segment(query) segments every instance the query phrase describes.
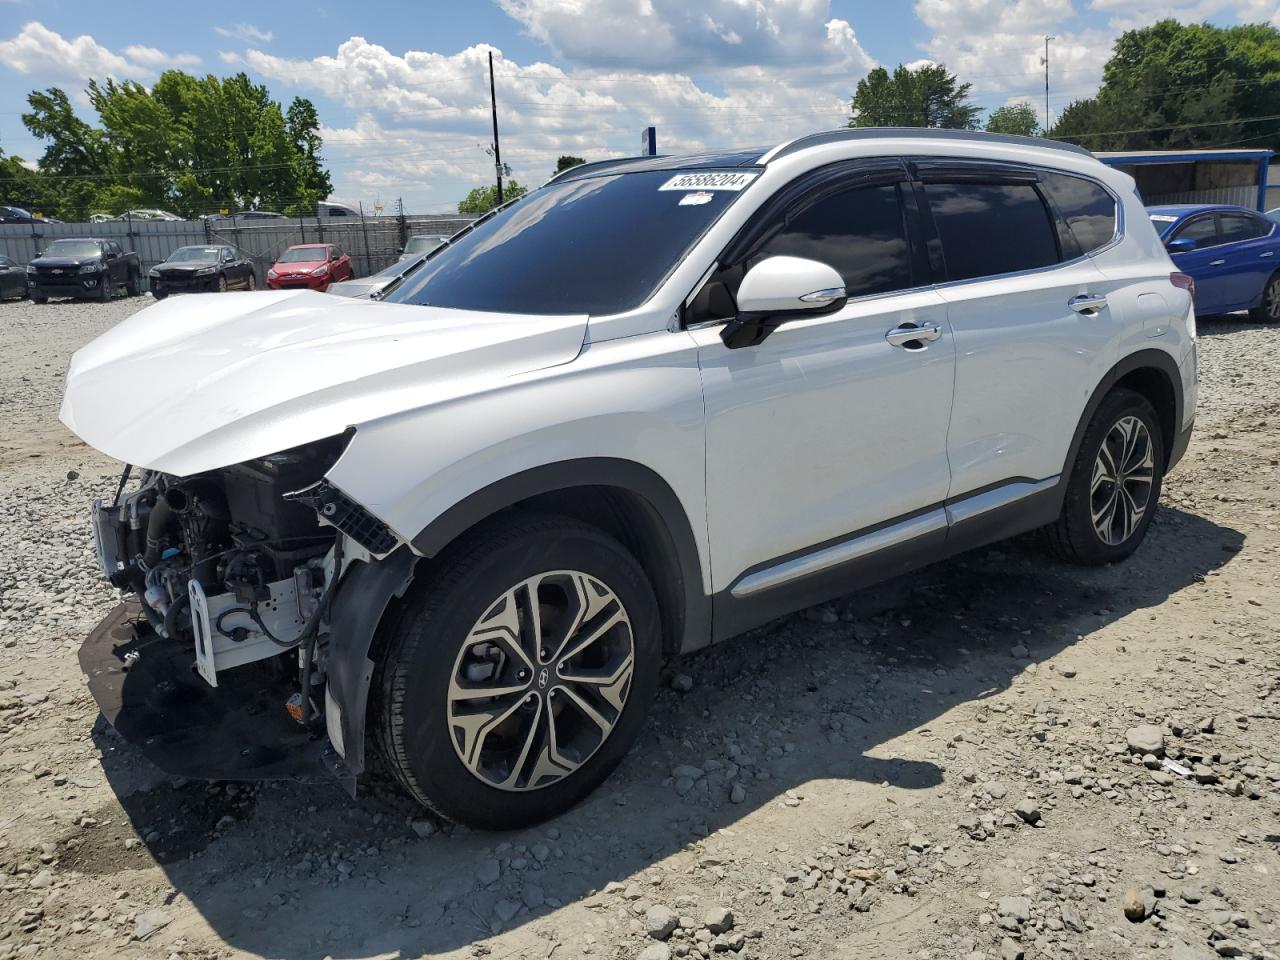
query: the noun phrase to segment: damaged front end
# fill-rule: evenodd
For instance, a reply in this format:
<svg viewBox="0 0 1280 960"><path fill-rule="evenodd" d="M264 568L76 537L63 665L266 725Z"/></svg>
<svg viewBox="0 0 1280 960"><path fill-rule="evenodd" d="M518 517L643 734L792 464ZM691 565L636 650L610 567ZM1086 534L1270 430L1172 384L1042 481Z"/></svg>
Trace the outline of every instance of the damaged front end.
<svg viewBox="0 0 1280 960"><path fill-rule="evenodd" d="M160 768L178 775L210 779L306 778L337 774L351 786L364 761L361 748L354 771L342 761L344 735L362 737L363 728L344 732L344 702L327 691L330 674L362 673L376 620L365 624L360 614L372 598L362 589L339 591L355 567L374 567L400 543L387 527L323 478L352 439L352 431L294 449L184 478L146 469L131 483L127 467L113 503L92 505L93 536L104 576L128 597L87 639L79 656L93 693L109 722ZM346 618L359 621L368 636L354 638L352 664L334 665L342 656L332 638L342 602L360 608Z"/></svg>

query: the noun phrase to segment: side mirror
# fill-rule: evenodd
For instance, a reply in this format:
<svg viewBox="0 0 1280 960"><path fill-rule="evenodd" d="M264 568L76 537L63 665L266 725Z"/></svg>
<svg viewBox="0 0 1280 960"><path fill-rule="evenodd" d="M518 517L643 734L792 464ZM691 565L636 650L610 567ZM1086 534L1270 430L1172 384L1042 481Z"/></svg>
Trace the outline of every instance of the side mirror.
<svg viewBox="0 0 1280 960"><path fill-rule="evenodd" d="M1172 240L1166 244L1167 251L1172 254L1186 253L1197 249L1197 244L1194 239L1182 237Z"/></svg>
<svg viewBox="0 0 1280 960"><path fill-rule="evenodd" d="M737 316L726 324L721 333L721 340L731 349L759 344L782 322L804 315L827 313L842 308L847 298L842 278L835 269L819 261L787 256L775 256L762 261L748 271L739 285L737 296Z"/></svg>

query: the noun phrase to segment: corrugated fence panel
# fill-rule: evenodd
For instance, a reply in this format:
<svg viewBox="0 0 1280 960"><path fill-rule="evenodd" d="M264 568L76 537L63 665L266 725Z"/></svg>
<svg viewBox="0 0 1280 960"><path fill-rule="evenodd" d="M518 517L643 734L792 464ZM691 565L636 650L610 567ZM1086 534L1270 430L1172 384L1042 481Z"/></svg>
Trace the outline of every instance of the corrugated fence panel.
<svg viewBox="0 0 1280 960"><path fill-rule="evenodd" d="M177 247L210 243L231 245L254 262L260 283L264 282L266 271L285 248L298 243L335 243L351 256L356 276L364 276L387 267L399 254L405 237L417 235L451 235L470 223L472 218L425 216L399 218L305 218L297 219L185 221L109 221L98 223L28 224L0 224L0 252L25 265L55 238L100 238L117 240L126 250L139 252L144 277L151 268L166 259Z"/></svg>

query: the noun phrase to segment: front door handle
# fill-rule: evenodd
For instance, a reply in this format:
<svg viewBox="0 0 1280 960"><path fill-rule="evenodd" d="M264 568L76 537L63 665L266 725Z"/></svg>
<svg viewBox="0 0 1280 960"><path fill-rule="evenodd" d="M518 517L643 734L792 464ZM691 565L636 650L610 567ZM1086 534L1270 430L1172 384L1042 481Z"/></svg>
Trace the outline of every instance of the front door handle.
<svg viewBox="0 0 1280 960"><path fill-rule="evenodd" d="M1082 294L1069 299L1068 306L1077 313L1088 315L1094 315L1107 306L1107 299L1105 295L1093 294Z"/></svg>
<svg viewBox="0 0 1280 960"><path fill-rule="evenodd" d="M1225 259L1218 259L1210 262L1209 266L1219 266L1225 264Z"/></svg>
<svg viewBox="0 0 1280 960"><path fill-rule="evenodd" d="M1269 258L1274 255L1274 251L1267 251L1259 254L1259 258Z"/></svg>
<svg viewBox="0 0 1280 960"><path fill-rule="evenodd" d="M941 329L937 323L929 322L918 325L908 322L889 330L885 335L886 341L893 346L914 349L923 349L925 342L937 341L941 336ZM915 347L910 347L914 343L919 345Z"/></svg>

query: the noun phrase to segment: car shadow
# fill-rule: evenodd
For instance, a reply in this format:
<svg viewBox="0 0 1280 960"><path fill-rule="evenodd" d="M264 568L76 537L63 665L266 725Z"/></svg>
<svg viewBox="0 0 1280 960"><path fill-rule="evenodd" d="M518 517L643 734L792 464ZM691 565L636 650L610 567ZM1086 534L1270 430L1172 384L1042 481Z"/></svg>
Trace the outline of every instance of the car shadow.
<svg viewBox="0 0 1280 960"><path fill-rule="evenodd" d="M787 618L669 665L695 681L686 695L664 686L638 743L612 778L586 802L546 825L498 835L439 825L379 776L354 802L335 786L286 782L254 786L194 783L157 776L152 786L139 788L139 757L105 728L97 730L105 771L143 845L135 855L160 862L176 894L188 901L230 949L269 956L416 956L458 949L501 930L522 927L637 874L766 805L794 802L813 781L846 781L850 819L883 810L893 795L866 790L868 783L914 792L960 775L931 753L896 742L959 705L988 698L1010 686L1021 674L1067 652L1078 637L1192 589L1244 547L1242 533L1169 506L1157 514L1143 548L1130 561L1108 568L1076 568L1047 559L1032 537L1008 542L933 566L904 581ZM76 868L89 873L119 871L123 857L117 838L98 860L84 848ZM698 767L703 774L681 782L671 772L678 764Z"/></svg>
<svg viewBox="0 0 1280 960"><path fill-rule="evenodd" d="M1247 312L1239 312L1230 314L1197 316L1197 337L1212 338L1259 330L1280 330L1280 322L1252 320Z"/></svg>

